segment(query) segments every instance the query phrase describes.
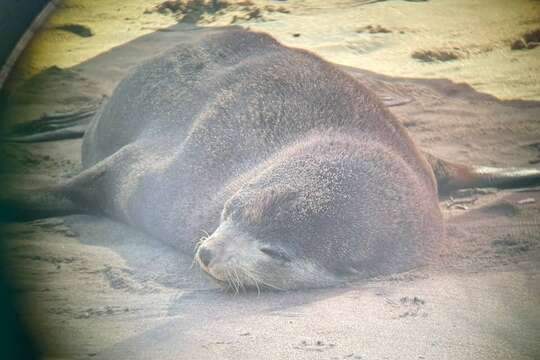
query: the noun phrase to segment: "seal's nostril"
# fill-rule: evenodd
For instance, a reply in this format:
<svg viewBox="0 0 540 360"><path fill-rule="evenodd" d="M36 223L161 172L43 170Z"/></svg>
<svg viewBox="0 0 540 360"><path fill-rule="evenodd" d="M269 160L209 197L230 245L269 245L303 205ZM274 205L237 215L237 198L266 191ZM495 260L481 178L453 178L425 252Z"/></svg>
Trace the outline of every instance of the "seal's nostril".
<svg viewBox="0 0 540 360"><path fill-rule="evenodd" d="M205 265L203 266L208 266L214 255L213 254L211 250L206 247L201 247L198 252L198 254L200 261Z"/></svg>

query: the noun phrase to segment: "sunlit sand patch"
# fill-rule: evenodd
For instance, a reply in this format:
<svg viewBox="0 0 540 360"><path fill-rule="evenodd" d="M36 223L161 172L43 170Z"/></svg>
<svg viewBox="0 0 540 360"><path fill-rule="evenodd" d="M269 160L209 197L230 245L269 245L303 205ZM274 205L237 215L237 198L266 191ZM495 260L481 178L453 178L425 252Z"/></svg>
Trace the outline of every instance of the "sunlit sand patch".
<svg viewBox="0 0 540 360"><path fill-rule="evenodd" d="M332 2L321 0L299 1L245 0L219 0L215 9L212 0L118 1L97 0L90 3L82 0L65 0L37 35L19 62L12 80L27 78L53 65L63 68L75 65L109 49L148 33L165 28L179 21L205 26L237 25L270 33L287 45L309 49L331 61L393 76L443 78L448 78L456 82L467 82L478 90L503 98L540 99L540 57L534 39L528 39L540 25L540 3L523 0L509 2L501 0L495 1L359 1L347 0ZM527 51L511 50L519 48Z"/></svg>

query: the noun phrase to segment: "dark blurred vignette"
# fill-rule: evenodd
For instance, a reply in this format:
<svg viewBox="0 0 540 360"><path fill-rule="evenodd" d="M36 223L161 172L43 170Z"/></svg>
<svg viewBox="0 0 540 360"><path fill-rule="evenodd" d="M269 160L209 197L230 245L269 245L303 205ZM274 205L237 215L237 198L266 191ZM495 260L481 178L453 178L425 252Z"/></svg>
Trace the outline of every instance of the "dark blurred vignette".
<svg viewBox="0 0 540 360"><path fill-rule="evenodd" d="M5 261L4 256L4 239L2 238L2 268L0 275L0 307L1 305L0 316L1 321L0 330L0 359L38 359L37 353L31 342L29 337L19 318L17 309L16 294L9 281L8 274L4 265Z"/></svg>
<svg viewBox="0 0 540 360"><path fill-rule="evenodd" d="M37 351L32 344L28 335L19 318L17 309L18 305L16 293L9 280L9 273L6 267L5 250L5 241L1 222L0 225L0 331L0 359L38 359ZM42 10L48 2L47 0L0 0L0 63L3 67L10 54L23 34L35 18ZM2 111L4 107L6 94L0 88L0 121L3 117ZM6 173L6 159L0 158L0 172ZM0 209L0 220L5 210Z"/></svg>

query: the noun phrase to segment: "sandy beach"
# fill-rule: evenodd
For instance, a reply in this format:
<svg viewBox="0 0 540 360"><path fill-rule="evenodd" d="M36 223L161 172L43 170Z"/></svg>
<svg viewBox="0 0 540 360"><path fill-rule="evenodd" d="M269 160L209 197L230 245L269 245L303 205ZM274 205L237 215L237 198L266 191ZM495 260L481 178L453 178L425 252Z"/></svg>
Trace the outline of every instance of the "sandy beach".
<svg viewBox="0 0 540 360"><path fill-rule="evenodd" d="M24 305L21 314L46 359L514 359L537 359L540 349L540 188L509 190L490 189L462 191L439 201L447 222L448 239L443 253L427 267L337 288L286 293L225 294L193 264L191 254L180 254L163 244L120 223L105 218L81 215L5 225L10 272ZM21 57L7 86L7 105L2 112L2 128L9 128L46 114L69 112L99 101L110 93L131 67L189 37L190 31L209 31L215 27L233 25L269 33L288 46L308 49L339 66L375 91L383 100L390 95L405 100L400 104L388 104L421 148L451 160L471 164L539 167L540 156L540 45L540 3L536 1L307 1L227 1L217 11L203 2L115 1L64 0ZM42 143L2 144L2 156L10 162L10 174L1 174L3 179L15 179L20 186L31 186L34 179L56 182L75 175L80 169L80 139Z"/></svg>

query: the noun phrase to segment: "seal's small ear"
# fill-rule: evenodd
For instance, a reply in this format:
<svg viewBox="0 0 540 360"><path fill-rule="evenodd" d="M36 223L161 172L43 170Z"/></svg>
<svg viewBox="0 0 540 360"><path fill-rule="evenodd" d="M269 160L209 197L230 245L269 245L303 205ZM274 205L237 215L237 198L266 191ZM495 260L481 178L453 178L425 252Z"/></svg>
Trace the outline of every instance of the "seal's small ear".
<svg viewBox="0 0 540 360"><path fill-rule="evenodd" d="M248 201L242 209L242 216L252 224L260 224L264 218L271 218L277 216L284 209L286 209L288 204L298 197L298 192L286 187L272 187L253 192Z"/></svg>
<svg viewBox="0 0 540 360"><path fill-rule="evenodd" d="M239 211L240 206L240 202L237 196L233 196L226 201L224 205L223 210L221 214L221 221L223 221Z"/></svg>

